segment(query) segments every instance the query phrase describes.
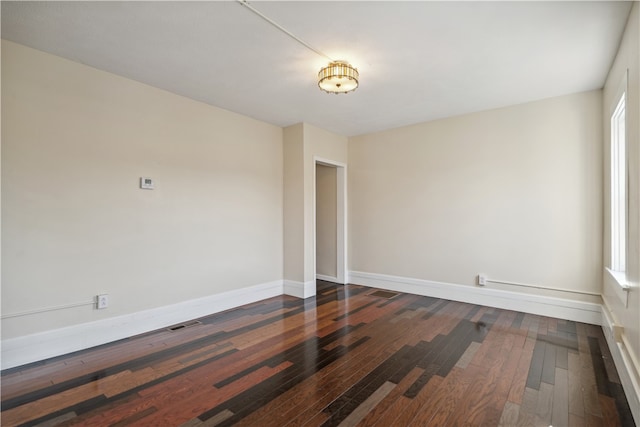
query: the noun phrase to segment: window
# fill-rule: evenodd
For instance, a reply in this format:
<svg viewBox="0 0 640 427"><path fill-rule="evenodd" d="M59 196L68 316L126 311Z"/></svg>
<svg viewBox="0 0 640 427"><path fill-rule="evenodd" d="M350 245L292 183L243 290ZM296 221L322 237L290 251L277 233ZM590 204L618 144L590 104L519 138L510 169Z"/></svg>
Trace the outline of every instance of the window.
<svg viewBox="0 0 640 427"><path fill-rule="evenodd" d="M615 272L625 272L626 266L627 202L627 181L625 123L626 114L625 113L626 93L623 92L611 116L611 238L611 264L610 268Z"/></svg>

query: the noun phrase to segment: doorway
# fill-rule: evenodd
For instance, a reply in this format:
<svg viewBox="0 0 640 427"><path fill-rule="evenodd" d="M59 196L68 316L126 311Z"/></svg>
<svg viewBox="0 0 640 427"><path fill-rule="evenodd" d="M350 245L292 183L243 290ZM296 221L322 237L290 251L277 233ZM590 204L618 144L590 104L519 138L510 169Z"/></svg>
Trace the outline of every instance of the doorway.
<svg viewBox="0 0 640 427"><path fill-rule="evenodd" d="M315 158L314 187L314 266L315 278L335 283L343 284L347 283L346 264L346 166L336 162Z"/></svg>

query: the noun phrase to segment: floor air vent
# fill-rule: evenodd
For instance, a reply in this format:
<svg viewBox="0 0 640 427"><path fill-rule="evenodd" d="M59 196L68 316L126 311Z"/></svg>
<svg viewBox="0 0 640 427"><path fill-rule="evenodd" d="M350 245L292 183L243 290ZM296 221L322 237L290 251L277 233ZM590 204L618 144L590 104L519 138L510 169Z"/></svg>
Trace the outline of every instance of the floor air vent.
<svg viewBox="0 0 640 427"><path fill-rule="evenodd" d="M368 295L382 298L389 299L396 297L400 293L396 292L379 290L374 292Z"/></svg>
<svg viewBox="0 0 640 427"><path fill-rule="evenodd" d="M172 326L168 328L166 328L170 331L176 331L180 330L197 325L201 324L201 322L196 320L192 321L191 321L181 324Z"/></svg>

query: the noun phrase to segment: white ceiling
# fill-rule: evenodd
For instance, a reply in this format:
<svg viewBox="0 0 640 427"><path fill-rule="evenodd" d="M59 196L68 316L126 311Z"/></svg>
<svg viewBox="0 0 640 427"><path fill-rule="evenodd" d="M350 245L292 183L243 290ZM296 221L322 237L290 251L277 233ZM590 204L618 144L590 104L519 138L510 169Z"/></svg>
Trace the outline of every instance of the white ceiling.
<svg viewBox="0 0 640 427"><path fill-rule="evenodd" d="M277 2L255 1L250 4L300 38L335 59L346 59L359 69L362 83L355 92L344 95L329 95L318 90L316 75L328 60L307 49L236 2L2 2L2 37L16 42L280 126L286 126L304 121L342 135L352 136L445 117L521 103L554 96L601 88L618 46L632 2L365 2Z"/></svg>

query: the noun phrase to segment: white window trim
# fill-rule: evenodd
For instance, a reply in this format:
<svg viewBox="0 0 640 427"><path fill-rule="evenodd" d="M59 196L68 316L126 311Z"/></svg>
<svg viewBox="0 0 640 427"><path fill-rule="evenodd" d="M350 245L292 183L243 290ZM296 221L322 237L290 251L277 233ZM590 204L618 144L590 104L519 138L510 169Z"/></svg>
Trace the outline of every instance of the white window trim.
<svg viewBox="0 0 640 427"><path fill-rule="evenodd" d="M628 184L627 180L628 168L628 157L625 153L625 174L624 178L625 192L625 213L624 233L625 247L625 258L622 265L625 268L620 271L614 270L613 235L613 225L609 223L611 233L610 250L611 252L609 262L610 267L604 268L612 281L618 285L616 292L625 304L628 307L628 297L631 286L628 279L626 271L626 258L628 254ZM626 70L613 98L613 104L611 105L609 117L611 125L620 107L620 105L624 100L625 113L626 111L626 101L628 90L628 70ZM610 213L612 217L609 222L613 223L613 207L610 205ZM625 145L628 140L627 135L627 127L625 122ZM609 203L613 203L613 193L609 198ZM610 191L614 190L613 182L611 182ZM610 180L613 176L613 169L610 172ZM609 132L609 138L611 138L613 128ZM610 164L613 168L613 158ZM614 142L610 140L611 145ZM610 150L610 155L612 154L612 150Z"/></svg>
<svg viewBox="0 0 640 427"><path fill-rule="evenodd" d="M610 144L611 150L610 177L611 181L610 206L611 248L610 269L623 274L626 270L627 242L627 232L628 228L627 219L628 202L627 191L626 117L626 90L616 96L617 101L611 116L611 137Z"/></svg>

